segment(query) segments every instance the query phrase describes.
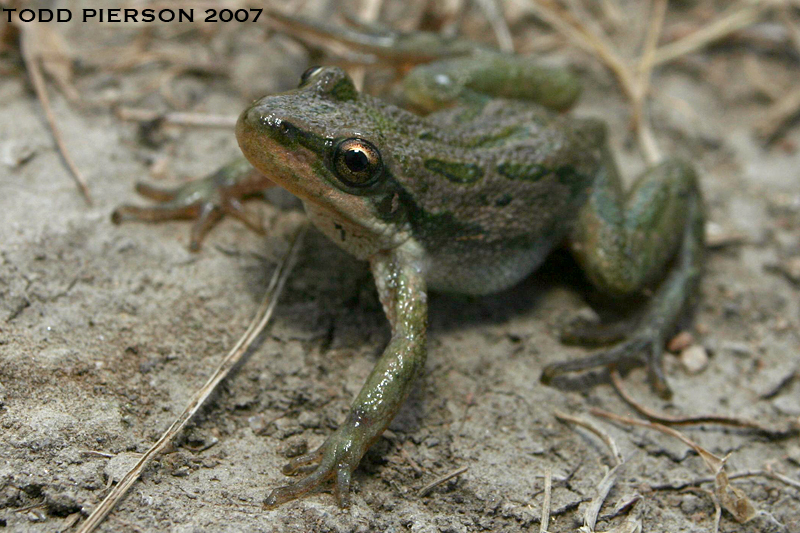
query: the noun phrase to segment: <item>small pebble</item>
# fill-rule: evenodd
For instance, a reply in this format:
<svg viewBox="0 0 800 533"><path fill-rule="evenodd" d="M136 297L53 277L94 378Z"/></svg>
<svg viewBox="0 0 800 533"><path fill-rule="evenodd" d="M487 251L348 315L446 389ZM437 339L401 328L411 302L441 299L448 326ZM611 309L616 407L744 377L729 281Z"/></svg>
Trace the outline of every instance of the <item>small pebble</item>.
<svg viewBox="0 0 800 533"><path fill-rule="evenodd" d="M708 354L705 348L701 345L693 345L682 350L680 357L681 362L685 370L690 374L697 374L704 370L708 364Z"/></svg>

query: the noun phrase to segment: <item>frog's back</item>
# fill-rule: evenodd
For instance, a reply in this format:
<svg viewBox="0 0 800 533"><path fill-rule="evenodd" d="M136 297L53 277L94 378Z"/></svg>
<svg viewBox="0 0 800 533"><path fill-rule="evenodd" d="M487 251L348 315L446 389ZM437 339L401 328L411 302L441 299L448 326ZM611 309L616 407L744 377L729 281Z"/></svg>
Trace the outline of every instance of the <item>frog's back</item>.
<svg viewBox="0 0 800 533"><path fill-rule="evenodd" d="M605 129L599 122L569 118L523 102L493 99L480 109L466 108L449 110L431 115L411 131L419 140L392 153L398 181L401 185L413 236L425 251L428 284L432 289L469 294L486 294L510 287L534 270L554 247L562 241L578 211L585 201L600 163Z"/></svg>

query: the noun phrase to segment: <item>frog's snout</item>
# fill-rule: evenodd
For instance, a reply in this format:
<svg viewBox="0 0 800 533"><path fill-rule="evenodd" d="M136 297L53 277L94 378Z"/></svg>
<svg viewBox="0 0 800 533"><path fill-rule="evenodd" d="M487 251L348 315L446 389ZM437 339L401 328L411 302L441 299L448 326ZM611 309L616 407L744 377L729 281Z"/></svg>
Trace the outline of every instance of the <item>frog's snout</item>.
<svg viewBox="0 0 800 533"><path fill-rule="evenodd" d="M260 102L256 102L242 112L238 119L236 127L236 132L237 138L241 140L242 136L248 136L268 133L273 128L274 124L280 120L271 113L264 106L260 105Z"/></svg>

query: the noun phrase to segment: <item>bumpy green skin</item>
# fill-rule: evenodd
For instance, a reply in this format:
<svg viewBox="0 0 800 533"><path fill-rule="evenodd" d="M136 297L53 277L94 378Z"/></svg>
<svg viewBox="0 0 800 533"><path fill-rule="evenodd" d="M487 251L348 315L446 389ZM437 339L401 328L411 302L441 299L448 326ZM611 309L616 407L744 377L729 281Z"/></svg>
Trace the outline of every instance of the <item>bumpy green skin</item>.
<svg viewBox="0 0 800 533"><path fill-rule="evenodd" d="M703 245L703 207L695 173L687 163L669 159L644 173L628 193L624 192L600 122L565 117L538 104L563 110L579 93L570 75L546 70L527 59L508 57L477 50L456 53L450 40L439 56L452 58L412 70L405 87L416 108L439 109L425 118L358 92L341 68L321 68L308 75L297 90L263 98L242 113L237 125L237 138L245 156L268 180L242 168L246 191L275 182L301 198L314 224L345 250L371 262L378 291L392 329L392 338L339 429L315 452L292 461L286 470L288 474L309 463L319 463L308 477L272 492L265 501L269 506L290 500L333 478L339 503L346 506L351 476L368 447L383 432L403 402L426 359L427 289L482 295L508 288L535 270L554 247L566 242L593 284L616 299L653 289L653 296L625 341L604 352L544 369L545 381L565 372L640 359L645 351L653 385L661 394L669 394L659 363L664 341L690 299L699 279ZM366 187L344 181L335 164L337 147L345 139L365 139L380 152L382 172ZM390 41L364 38L374 51ZM326 26L311 26L319 34L332 31Z"/></svg>

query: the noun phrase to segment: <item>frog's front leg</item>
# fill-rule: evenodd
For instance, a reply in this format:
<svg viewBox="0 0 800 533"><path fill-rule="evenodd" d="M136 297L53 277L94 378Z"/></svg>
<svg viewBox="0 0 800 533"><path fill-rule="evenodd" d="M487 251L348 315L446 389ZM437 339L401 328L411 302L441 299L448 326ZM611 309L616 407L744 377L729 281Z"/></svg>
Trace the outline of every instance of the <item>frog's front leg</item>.
<svg viewBox="0 0 800 533"><path fill-rule="evenodd" d="M122 205L116 208L112 214L112 222L119 224L126 221L137 221L156 222L175 219L195 219L191 232L190 247L191 251L198 251L205 234L225 215L230 215L240 220L257 233L264 233L260 223L247 213L241 203L241 199L272 186L272 182L254 168L243 158L238 158L215 172L205 177L172 189L162 189L143 183L137 183L136 189L141 195L160 202L158 205L147 207L131 205Z"/></svg>
<svg viewBox="0 0 800 533"><path fill-rule="evenodd" d="M551 365L544 369L543 380L547 381L556 376L567 372L645 359L653 387L662 397L670 394L662 369L662 357L666 338L674 328L696 292L701 272L704 242L704 213L696 175L689 164L676 160L669 160L643 173L628 194L623 193L617 171L609 152L605 147L602 167L598 174L588 203L583 207L570 238L571 249L592 283L602 291L614 297L628 297L654 287L654 292L628 338L612 348L598 352L582 359Z"/></svg>
<svg viewBox="0 0 800 533"><path fill-rule="evenodd" d="M349 488L352 474L370 445L383 433L408 395L414 380L422 372L426 357L427 299L425 282L415 261L400 250L379 254L370 261L381 301L392 328L391 340L356 398L344 423L314 452L295 459L284 468L284 473L293 473L301 466L317 462L317 466L311 474L295 483L273 490L265 500L265 505L273 506L298 497L333 478L335 495L340 506L345 507L349 504Z"/></svg>

